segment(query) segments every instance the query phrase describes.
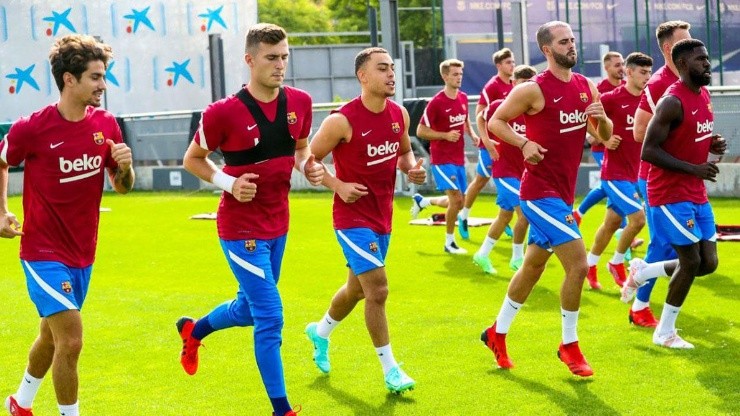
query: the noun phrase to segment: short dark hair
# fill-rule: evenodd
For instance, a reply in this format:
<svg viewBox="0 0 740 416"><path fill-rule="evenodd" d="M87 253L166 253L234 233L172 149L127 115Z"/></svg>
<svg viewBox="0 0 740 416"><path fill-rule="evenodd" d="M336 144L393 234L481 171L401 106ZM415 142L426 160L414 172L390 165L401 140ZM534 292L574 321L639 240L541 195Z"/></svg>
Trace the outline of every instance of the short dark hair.
<svg viewBox="0 0 740 416"><path fill-rule="evenodd" d="M639 52L634 52L629 54L625 60L626 66L633 68L636 66L653 66L653 59L649 56L643 53Z"/></svg>
<svg viewBox="0 0 740 416"><path fill-rule="evenodd" d="M357 54L355 58L355 74L357 74L363 65L370 59L373 54L377 53L381 53L388 54L388 51L386 49L379 47L370 47L365 49L364 49Z"/></svg>
<svg viewBox="0 0 740 416"><path fill-rule="evenodd" d="M614 51L608 51L602 58L602 63L605 64L613 58L618 57L622 57L621 53Z"/></svg>
<svg viewBox="0 0 740 416"><path fill-rule="evenodd" d="M522 79L527 80L533 78L537 74L537 70L533 67L529 65L519 65L514 68L513 74L513 78L516 80Z"/></svg>
<svg viewBox="0 0 740 416"><path fill-rule="evenodd" d="M513 52L508 48L504 48L494 53L492 57L495 65L499 64L505 60L512 57L513 56Z"/></svg>
<svg viewBox="0 0 740 416"><path fill-rule="evenodd" d="M259 23L250 27L246 36L245 49L245 53L248 53L250 49L254 49L261 43L265 43L271 45L275 45L283 40L287 38L287 33L284 28L274 24L268 23Z"/></svg>
<svg viewBox="0 0 740 416"><path fill-rule="evenodd" d="M89 62L94 61L102 61L107 70L108 61L113 57L112 48L108 45L100 42L92 36L77 34L71 34L57 39L52 46L49 53L49 60L54 79L60 92L63 90L64 86L63 74L69 72L79 81L81 76L87 69Z"/></svg>
<svg viewBox="0 0 740 416"><path fill-rule="evenodd" d="M675 31L679 29L689 30L692 26L687 22L679 20L674 20L661 23L656 29L656 37L659 47L662 51L663 44L667 42L672 38Z"/></svg>
<svg viewBox="0 0 740 416"><path fill-rule="evenodd" d="M552 34L551 29L557 27L571 27L568 23L560 21L551 21L542 25L538 28L536 36L538 44L538 46L542 51L543 46L551 44L554 38Z"/></svg>
<svg viewBox="0 0 740 416"><path fill-rule="evenodd" d="M671 51L671 57L674 63L675 63L687 53L692 51L696 48L701 47L705 47L704 43L697 39L685 39L675 43Z"/></svg>

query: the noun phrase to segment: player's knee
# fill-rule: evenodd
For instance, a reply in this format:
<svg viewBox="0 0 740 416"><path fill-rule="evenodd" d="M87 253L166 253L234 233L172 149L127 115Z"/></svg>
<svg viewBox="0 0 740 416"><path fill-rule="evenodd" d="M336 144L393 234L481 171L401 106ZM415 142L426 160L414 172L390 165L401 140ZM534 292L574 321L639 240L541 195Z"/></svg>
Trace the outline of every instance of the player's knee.
<svg viewBox="0 0 740 416"><path fill-rule="evenodd" d="M448 200L450 209L458 210L458 211L462 209L464 204L464 199L462 195L463 194L457 193L457 194L453 194Z"/></svg>
<svg viewBox="0 0 740 416"><path fill-rule="evenodd" d="M679 267L693 276L697 276L702 264L702 260L698 252L693 254L693 252L684 255L679 258Z"/></svg>
<svg viewBox="0 0 740 416"><path fill-rule="evenodd" d="M637 229L643 229L646 224L646 218L644 214L644 212L640 211L640 213L632 216L629 219L629 220L628 224Z"/></svg>
<svg viewBox="0 0 740 416"><path fill-rule="evenodd" d="M588 272L589 268L587 262L583 262L576 265L572 266L570 270L566 272L566 277L572 276L581 280L584 280Z"/></svg>
<svg viewBox="0 0 740 416"><path fill-rule="evenodd" d="M707 258L702 259L702 261L698 271L697 272L697 276L702 276L713 273L717 269L718 265L718 259L716 255L715 256L711 256Z"/></svg>
<svg viewBox="0 0 740 416"><path fill-rule="evenodd" d="M68 357L77 357L80 355L83 345L83 341L81 336L67 336L63 337L59 337L54 345L55 350L58 354L62 354Z"/></svg>
<svg viewBox="0 0 740 416"><path fill-rule="evenodd" d="M384 304L388 297L389 291L387 285L384 285L373 288L366 295L366 302L369 302L377 304Z"/></svg>

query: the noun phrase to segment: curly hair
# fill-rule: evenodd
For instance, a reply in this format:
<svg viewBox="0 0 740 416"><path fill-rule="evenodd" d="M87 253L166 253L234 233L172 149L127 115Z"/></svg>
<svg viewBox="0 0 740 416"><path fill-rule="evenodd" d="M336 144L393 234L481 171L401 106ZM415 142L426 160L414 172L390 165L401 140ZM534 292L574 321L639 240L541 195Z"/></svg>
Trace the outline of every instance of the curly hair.
<svg viewBox="0 0 740 416"><path fill-rule="evenodd" d="M108 62L113 56L111 47L99 41L92 36L76 34L72 34L57 39L51 48L49 55L49 59L53 76L60 92L64 89L64 84L63 75L68 72L72 74L79 81L81 76L87 69L89 62L94 61L102 61L107 69Z"/></svg>

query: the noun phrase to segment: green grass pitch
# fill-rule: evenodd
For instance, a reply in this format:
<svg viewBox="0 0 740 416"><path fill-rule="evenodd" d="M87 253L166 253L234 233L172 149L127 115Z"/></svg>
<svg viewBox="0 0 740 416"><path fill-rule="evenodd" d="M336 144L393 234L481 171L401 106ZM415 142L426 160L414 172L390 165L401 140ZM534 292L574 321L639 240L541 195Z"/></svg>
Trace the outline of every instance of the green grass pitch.
<svg viewBox="0 0 740 416"><path fill-rule="evenodd" d="M617 288L604 268L613 246L603 255L600 276L605 288L600 293L584 289L579 326L581 347L596 373L590 381L572 376L555 355L560 338L559 289L563 272L554 257L516 320L508 337L509 352L517 367L510 371L496 369L492 355L477 338L497 313L512 273L507 269L511 241L504 237L491 254L500 276L485 276L470 260L485 235L486 227L471 228L471 241L457 241L471 253L457 257L443 253L443 227L407 226L410 198L397 198L393 232L387 266L391 293L387 307L395 356L418 384L416 390L398 397L385 391L380 367L364 325L362 303L332 335L332 374L322 376L311 361L312 348L302 332L306 324L322 317L335 290L346 280L346 268L331 226L331 199L329 193L295 193L291 195L291 228L280 284L285 310L283 354L290 403L303 406L302 415L437 415L548 414L587 415L740 414L740 332L738 328L738 271L740 267L740 243L718 243L720 266L714 275L697 279L677 322L683 336L698 347L692 351L673 351L652 345L650 330L630 326L627 319L628 307L619 301ZM199 372L191 378L181 370L178 360L181 344L173 324L180 315L200 317L235 294L236 285L219 248L214 221L188 220L191 214L215 211L218 197L210 193L184 194L135 193L127 196L105 195L102 205L113 210L101 214L98 255L84 312L85 344L80 363L80 402L83 415L268 415L272 412L254 361L251 329L235 328L215 333L204 341ZM37 331L38 317L28 297L18 255L18 239L0 243L0 397L15 392L26 364L28 350ZM37 416L58 415L50 374L46 377L33 408ZM718 224L740 223L737 200L712 200ZM588 247L605 211L602 204L587 214L581 227ZM495 212L492 196L481 196L473 210L473 216L492 216ZM659 314L665 297L667 279L657 283L651 307ZM21 214L21 198L10 197L10 209Z"/></svg>

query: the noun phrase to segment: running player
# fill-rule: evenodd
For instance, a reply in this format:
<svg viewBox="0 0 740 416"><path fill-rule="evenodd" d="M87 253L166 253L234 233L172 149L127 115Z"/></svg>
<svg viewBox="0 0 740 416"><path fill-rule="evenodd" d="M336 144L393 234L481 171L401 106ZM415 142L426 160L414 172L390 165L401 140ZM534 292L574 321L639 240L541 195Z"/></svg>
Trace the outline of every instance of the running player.
<svg viewBox="0 0 740 416"><path fill-rule="evenodd" d="M489 228L488 233L480 248L473 256L473 262L479 266L485 273L493 274L497 273L488 256L516 211L517 219L513 232L512 255L509 265L512 270L516 271L521 267L523 260L523 244L528 226L528 222L521 212L519 196L520 182L524 167L521 151L508 143L498 141L496 137L489 138L487 125L496 110L504 100L500 99L492 102L488 108L479 115L479 127L481 123L485 128L481 137L487 149L493 148L495 140L500 151L498 160L493 166L492 174L497 190L497 198L496 203L500 207L498 215ZM526 65L519 65L514 70L513 77L515 86L536 76L536 71L533 67ZM513 130L523 135L527 133L523 115L509 121Z"/></svg>
<svg viewBox="0 0 740 416"><path fill-rule="evenodd" d="M223 190L217 217L217 225L221 248L238 283L237 298L223 303L198 320L182 316L176 324L183 343L181 363L187 374L194 375L198 368L198 348L205 337L216 331L234 327L254 326L255 358L275 415L295 415L287 398L280 348L282 343L283 313L282 301L277 287L289 227L288 196L293 168L303 173L312 185L319 185L323 176L323 165L316 162L307 145L312 119L311 98L305 91L283 85L289 54L287 34L282 27L272 24L257 24L250 28L246 37L245 60L251 72L250 82L235 94L209 105L203 113L198 130L184 157L184 167L198 177L214 184ZM217 169L207 157L215 149L221 149L226 165L223 170Z"/></svg>
<svg viewBox="0 0 740 416"><path fill-rule="evenodd" d="M481 334L481 339L494 353L498 366L509 369L514 365L506 353L505 337L515 316L544 271L547 262L554 251L566 272L561 290L562 342L558 349L558 355L572 373L583 377L592 375L593 371L580 351L577 333L577 325L583 282L587 273L586 252L578 227L572 216L576 177L587 129L596 137L612 137L612 124L604 113L596 88L591 81L571 70L577 60L575 40L571 27L565 22L551 21L541 26L537 32L537 42L547 61L547 69L528 82L516 87L496 111L489 123L490 129L496 136L520 149L526 162L520 190L521 209L530 224L529 243L522 266L512 279L496 321ZM529 139L514 131L507 122L524 114ZM589 122L590 118L596 121L596 126Z"/></svg>
<svg viewBox="0 0 740 416"><path fill-rule="evenodd" d="M463 207L465 199L464 190L468 187L465 168L464 134L468 132L477 146L480 138L473 132L468 114L468 99L466 94L460 90L463 74L464 62L454 59L449 59L440 63L440 73L445 84L444 89L435 95L428 104L417 128L417 137L431 141L430 155L433 173L438 190L444 191L448 199L446 215L446 235L444 251L454 254L466 254L468 250L458 247L454 237L454 231L458 218L458 214ZM466 226L460 221L459 233L464 240L469 238Z"/></svg>
<svg viewBox="0 0 740 416"><path fill-rule="evenodd" d="M105 77L107 65L112 56L111 48L89 36L75 34L56 39L48 56L52 74L60 93L59 101L15 122L4 140L0 142L0 238L21 237L20 257L30 296L41 318L39 334L30 350L28 365L17 392L5 399L5 408L14 416L32 416L32 404L43 378L51 367L60 415L76 416L80 415L78 397L78 361L82 347L82 321L80 312L87 295L96 249L100 205L106 169L114 191L124 194L131 190L134 182L131 149L123 143L120 129L113 115L99 108L106 86ZM25 218L23 227L9 210L7 202L8 166L16 166L25 161L23 207Z"/></svg>
<svg viewBox="0 0 740 416"><path fill-rule="evenodd" d="M625 254L634 238L645 226L645 214L636 188L641 146L633 137L634 113L640 101L641 95L651 74L652 58L636 51L628 56L626 62L627 79L625 84L601 96L602 105L607 116L612 120L614 127L614 134L606 143L606 149L601 178L601 186L608 197L606 214L603 222L595 234L594 241L587 258L589 268L587 279L592 289L601 289L597 276L597 265L600 257L616 230L621 227L622 221L627 217L628 223L618 240L616 250L607 266L616 283L621 287L626 279L624 262Z"/></svg>
<svg viewBox="0 0 740 416"><path fill-rule="evenodd" d="M365 322L383 370L386 389L396 394L412 389L416 383L400 367L393 355L385 309L388 292L387 275L384 263L390 239L396 169L407 175L410 183L421 184L425 181L426 173L422 166L422 159L416 160L413 154L408 133L409 116L405 108L389 100L395 93L394 61L385 49L375 47L362 50L355 58L355 73L361 85L361 95L333 112L324 121L311 142L311 150L319 161L332 152L336 175L325 174L323 184L334 191L333 223L336 235L345 256L349 268L347 282L335 293L328 310L319 321L308 324L305 331L314 348L314 361L321 372L328 373L331 369L328 352L330 334L361 300L365 299Z"/></svg>

